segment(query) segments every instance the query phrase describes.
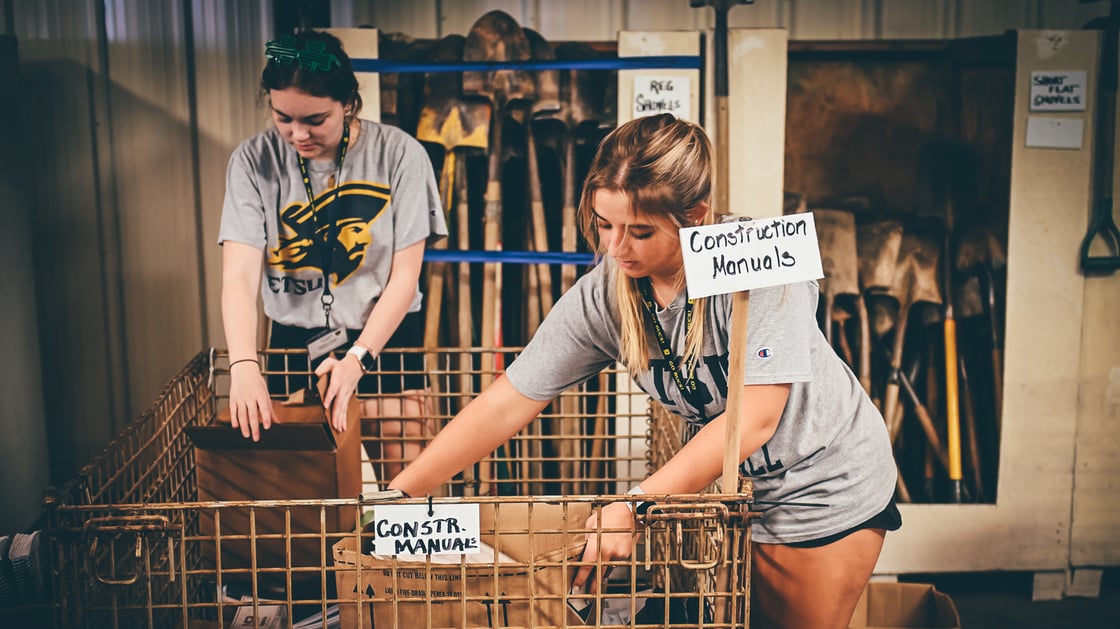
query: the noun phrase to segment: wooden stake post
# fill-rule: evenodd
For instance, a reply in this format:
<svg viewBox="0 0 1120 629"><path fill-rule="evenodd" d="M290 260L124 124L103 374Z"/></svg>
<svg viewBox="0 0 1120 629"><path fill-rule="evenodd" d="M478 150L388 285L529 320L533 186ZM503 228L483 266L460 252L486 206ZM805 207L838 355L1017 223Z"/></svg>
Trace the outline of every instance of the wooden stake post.
<svg viewBox="0 0 1120 629"><path fill-rule="evenodd" d="M745 373L745 360L749 315L749 291L736 292L733 298L728 381L726 440L728 445L725 450L722 471L722 489L724 493L735 493L739 492L738 481L738 469L740 462L740 446L742 429L739 410L741 406L742 389Z"/></svg>

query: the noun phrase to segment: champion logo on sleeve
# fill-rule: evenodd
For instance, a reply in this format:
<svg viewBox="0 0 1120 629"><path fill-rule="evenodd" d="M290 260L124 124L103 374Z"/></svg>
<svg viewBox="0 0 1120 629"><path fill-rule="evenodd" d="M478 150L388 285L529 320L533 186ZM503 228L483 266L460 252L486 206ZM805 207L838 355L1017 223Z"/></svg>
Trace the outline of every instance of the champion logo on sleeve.
<svg viewBox="0 0 1120 629"><path fill-rule="evenodd" d="M764 347L757 351L757 356L761 359L766 359L770 358L773 354L772 349Z"/></svg>

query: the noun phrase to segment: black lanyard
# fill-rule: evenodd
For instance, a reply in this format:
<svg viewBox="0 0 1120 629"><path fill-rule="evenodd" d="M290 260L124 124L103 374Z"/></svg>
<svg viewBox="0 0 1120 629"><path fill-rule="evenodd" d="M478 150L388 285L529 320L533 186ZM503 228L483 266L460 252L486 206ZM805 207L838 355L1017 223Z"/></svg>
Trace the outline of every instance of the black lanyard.
<svg viewBox="0 0 1120 629"><path fill-rule="evenodd" d="M698 384L695 377L696 361L691 362L686 380L682 375L665 332L658 319L651 284L649 278L642 278L637 282L645 310L653 327L658 344L662 355L666 361L668 371L682 394L688 402L694 406L704 415L704 404L697 399ZM694 299L688 298L686 305L685 313L686 319L686 337L692 326L694 306Z"/></svg>
<svg viewBox="0 0 1120 629"><path fill-rule="evenodd" d="M321 270L323 277L323 291L320 299L325 316L326 328L330 328L330 313L334 300L330 287L330 266L332 249L330 237L329 223L323 231L323 239L320 244L321 256ZM308 199L308 206L311 211L316 235L319 231L319 214L315 202L309 173L305 159L297 153L300 171ZM337 171L333 197L332 201L337 201L339 187L341 187L341 173L348 147L350 136L348 122L344 122L344 126L336 166Z"/></svg>

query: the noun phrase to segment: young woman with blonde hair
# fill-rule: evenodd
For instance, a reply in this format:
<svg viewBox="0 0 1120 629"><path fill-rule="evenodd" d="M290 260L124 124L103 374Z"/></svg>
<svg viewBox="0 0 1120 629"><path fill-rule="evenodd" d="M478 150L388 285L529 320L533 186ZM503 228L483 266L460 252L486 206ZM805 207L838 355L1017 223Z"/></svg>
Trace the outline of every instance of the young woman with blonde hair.
<svg viewBox="0 0 1120 629"><path fill-rule="evenodd" d="M530 342L505 373L445 427L426 450L390 485L413 496L424 495L490 452L529 423L555 396L617 361L625 365L641 388L699 430L677 455L634 488L631 493L668 494L700 492L721 475L725 433L731 295L689 300L685 291L678 228L717 221L710 210L711 148L702 128L667 115L636 119L619 127L603 141L589 171L579 208L585 237L605 258L560 299ZM893 501L896 469L883 420L849 369L829 346L816 324L817 283L806 282L752 291L744 382L733 385L742 387L740 460L742 472L753 479L756 500L829 504L827 508L772 505L753 526L752 627L846 628L857 601L874 568L887 530L897 529L902 522ZM583 560L625 558L632 551L633 539L625 532L589 537ZM601 510L603 528L627 529L633 525L631 505L620 501ZM581 586L591 575L590 565L577 572L574 585Z"/></svg>

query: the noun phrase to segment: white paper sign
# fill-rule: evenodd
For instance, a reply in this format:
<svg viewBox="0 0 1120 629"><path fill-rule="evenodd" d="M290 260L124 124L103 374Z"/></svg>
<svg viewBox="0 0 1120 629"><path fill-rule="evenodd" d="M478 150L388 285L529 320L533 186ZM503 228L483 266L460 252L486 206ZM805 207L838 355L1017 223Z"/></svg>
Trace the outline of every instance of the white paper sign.
<svg viewBox="0 0 1120 629"><path fill-rule="evenodd" d="M479 504L428 504L411 505L380 505L375 508L375 517L372 526L375 537L372 554L386 556L418 556L444 554L476 554L480 552Z"/></svg>
<svg viewBox="0 0 1120 629"><path fill-rule="evenodd" d="M1036 116L1027 116L1026 146L1034 148L1077 149L1082 148L1084 122L1079 119Z"/></svg>
<svg viewBox="0 0 1120 629"><path fill-rule="evenodd" d="M689 298L695 298L823 278L823 273L814 219L810 212L785 216L680 229L683 260Z"/></svg>
<svg viewBox="0 0 1120 629"><path fill-rule="evenodd" d="M690 104L691 100L691 89L689 77L685 76L647 75L637 75L634 79L632 118L665 113L669 113L683 120L691 120Z"/></svg>
<svg viewBox="0 0 1120 629"><path fill-rule="evenodd" d="M1085 89L1087 79L1086 71L1038 71L1032 72L1030 94L1030 111L1084 111L1086 107L1086 100Z"/></svg>

